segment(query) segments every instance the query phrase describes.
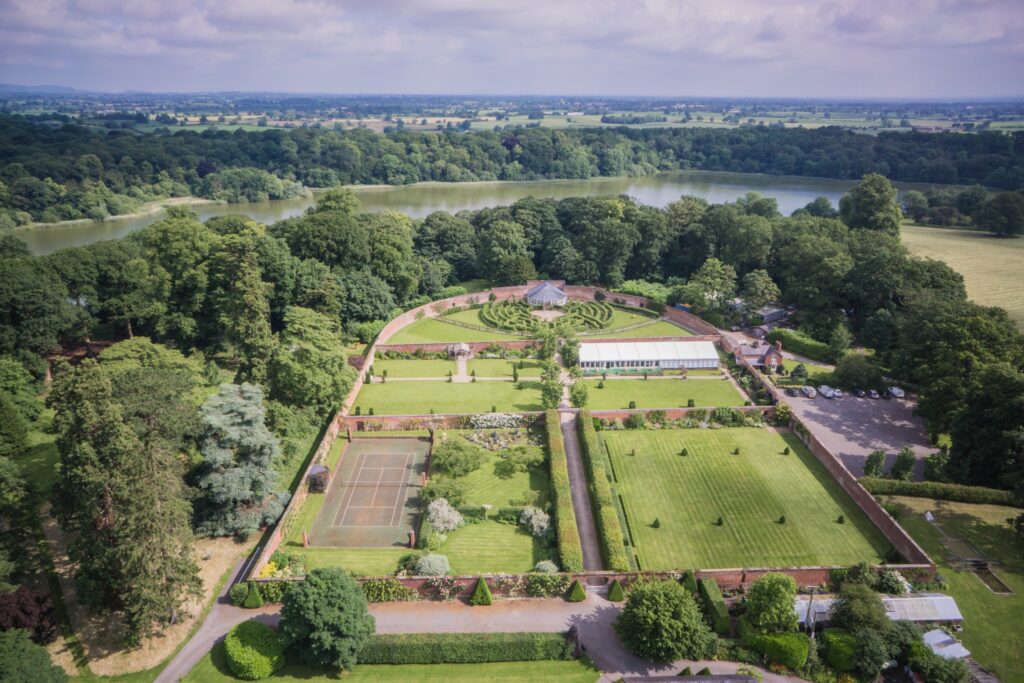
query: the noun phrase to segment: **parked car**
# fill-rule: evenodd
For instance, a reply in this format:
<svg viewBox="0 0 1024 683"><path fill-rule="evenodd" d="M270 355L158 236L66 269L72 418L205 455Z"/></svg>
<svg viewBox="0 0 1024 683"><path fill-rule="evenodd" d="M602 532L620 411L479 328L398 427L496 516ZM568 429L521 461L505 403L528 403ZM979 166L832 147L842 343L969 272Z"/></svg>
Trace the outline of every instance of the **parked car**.
<svg viewBox="0 0 1024 683"><path fill-rule="evenodd" d="M867 397L871 399L879 399L880 395L878 391L873 389L867 391Z"/></svg>
<svg viewBox="0 0 1024 683"><path fill-rule="evenodd" d="M890 397L899 398L903 398L905 395L904 391L898 387L889 387L886 391Z"/></svg>
<svg viewBox="0 0 1024 683"><path fill-rule="evenodd" d="M859 398L863 398L867 395L865 391L864 390L859 388L855 388L852 393L857 397Z"/></svg>
<svg viewBox="0 0 1024 683"><path fill-rule="evenodd" d="M833 390L834 398L842 398L844 394L843 393L840 389L835 389Z"/></svg>
<svg viewBox="0 0 1024 683"><path fill-rule="evenodd" d="M818 393L820 393L824 398L831 399L835 397L835 393L833 389L826 385L822 385L817 388Z"/></svg>
<svg viewBox="0 0 1024 683"><path fill-rule="evenodd" d="M785 395L792 397L796 397L798 394L797 390L791 387L789 387L784 390Z"/></svg>
<svg viewBox="0 0 1024 683"><path fill-rule="evenodd" d="M805 397L810 398L815 398L817 394L816 390L812 387L808 386L802 386L801 391Z"/></svg>

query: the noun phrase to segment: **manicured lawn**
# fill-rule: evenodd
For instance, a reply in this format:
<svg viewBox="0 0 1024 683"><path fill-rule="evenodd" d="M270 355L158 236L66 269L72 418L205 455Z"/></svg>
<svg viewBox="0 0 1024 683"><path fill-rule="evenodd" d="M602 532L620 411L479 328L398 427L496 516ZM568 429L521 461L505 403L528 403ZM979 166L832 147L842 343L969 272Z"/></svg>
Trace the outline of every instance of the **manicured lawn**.
<svg viewBox="0 0 1024 683"><path fill-rule="evenodd" d="M448 535L448 539L438 552L448 556L452 572L457 575L488 573L518 573L531 571L538 560L554 559L548 555L550 551L520 527L488 519L474 524L468 524Z"/></svg>
<svg viewBox="0 0 1024 683"><path fill-rule="evenodd" d="M490 412L492 405L499 411L542 411L539 388L535 383L524 383L524 388L520 390L511 381L483 381L472 383L452 383L440 381L423 382L405 381L364 386L357 399L356 406L365 416L372 406L376 415L411 414L429 414L432 408L436 413L473 413Z"/></svg>
<svg viewBox="0 0 1024 683"><path fill-rule="evenodd" d="M645 337L652 337L693 336L692 333L670 322L662 320L656 320L644 325L631 329L619 330L611 329L599 331L594 334L580 337L581 341L586 341L588 336L592 338L623 339Z"/></svg>
<svg viewBox="0 0 1024 683"><path fill-rule="evenodd" d="M453 320L465 323L490 327L489 325L480 318L480 308L472 308L447 314L443 316L443 320Z"/></svg>
<svg viewBox="0 0 1024 683"><path fill-rule="evenodd" d="M507 477L501 477L495 472L496 465L502 460L497 454L487 451L487 455L481 467L459 479L465 488L467 505L492 505L496 508L507 506L519 506L529 503L528 499L536 495L536 505L543 508L549 497L549 484L546 465L531 472L517 472Z"/></svg>
<svg viewBox="0 0 1024 683"><path fill-rule="evenodd" d="M380 376L386 371L388 378L406 378L439 377L447 376L449 372L453 373L457 370L455 361L435 360L375 360L373 367L373 374Z"/></svg>
<svg viewBox="0 0 1024 683"><path fill-rule="evenodd" d="M586 660L542 661L475 664L403 665L358 665L352 672L339 675L336 670L290 664L267 680L286 682L328 683L341 680L356 683L457 682L474 683L487 680L492 683L595 683L601 672ZM193 669L184 679L182 683L234 683L239 680L228 669L222 644L218 644Z"/></svg>
<svg viewBox="0 0 1024 683"><path fill-rule="evenodd" d="M887 542L794 435L758 428L726 428L717 430L605 431L600 433L610 450L617 493L621 494L642 569L730 568L847 565L863 561L874 563L884 560L889 548ZM787 445L792 450L788 456L782 454ZM650 526L659 518L660 528ZM678 454L687 447L688 456ZM842 514L846 523L836 522ZM715 523L720 515L724 525ZM739 446L740 455L731 454ZM784 514L786 523L777 522Z"/></svg>
<svg viewBox="0 0 1024 683"><path fill-rule="evenodd" d="M511 378L513 366L519 367L520 360L492 359L473 359L468 361L467 372L475 371L478 377L506 377ZM542 363L537 360L523 360L525 367L518 369L519 378L535 378L540 377L542 369Z"/></svg>
<svg viewBox="0 0 1024 683"><path fill-rule="evenodd" d="M360 576L379 576L392 575L397 571L399 559L414 550L400 547L380 548L339 548L317 547L303 548L300 541L297 546L288 542L286 551L305 555L308 570L326 567L338 567Z"/></svg>
<svg viewBox="0 0 1024 683"><path fill-rule="evenodd" d="M603 389L596 388L600 380L586 379L589 393L588 407L593 410L610 409L627 409L631 400L636 402L636 408L666 408L687 407L689 399L693 399L696 407L729 406L743 406L745 399L727 379L695 379L691 380L675 379L609 379L605 380Z"/></svg>
<svg viewBox="0 0 1024 683"><path fill-rule="evenodd" d="M413 322L382 343L388 344L398 344L473 341L510 340L523 338L504 334L496 330L476 330L446 323L433 318L426 318Z"/></svg>
<svg viewBox="0 0 1024 683"><path fill-rule="evenodd" d="M657 316L653 314L642 313L631 310L618 308L613 306L612 311L612 316L606 328L610 330L627 326L638 324L646 321L655 322Z"/></svg>
<svg viewBox="0 0 1024 683"><path fill-rule="evenodd" d="M963 630L958 636L976 660L1004 681L1024 681L1024 630L1020 627L1024 618L1024 543L1005 521L1020 514L1020 509L990 505L978 505L904 497L887 497L884 499L901 505L900 523L936 562L949 588L943 591L954 597L964 617ZM926 511L931 511L946 532L971 543L991 561L999 562L994 571L1013 591L1012 595L995 595L974 573L955 570L942 544L939 530L923 518Z"/></svg>

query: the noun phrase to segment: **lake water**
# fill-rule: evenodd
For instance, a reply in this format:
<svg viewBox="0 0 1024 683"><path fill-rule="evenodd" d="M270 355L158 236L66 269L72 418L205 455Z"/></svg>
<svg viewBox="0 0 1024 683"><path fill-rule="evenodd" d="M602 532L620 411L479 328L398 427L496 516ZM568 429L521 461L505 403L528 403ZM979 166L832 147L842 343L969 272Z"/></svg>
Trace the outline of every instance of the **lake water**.
<svg viewBox="0 0 1024 683"><path fill-rule="evenodd" d="M423 183L406 186L371 186L354 188L364 211L394 210L419 218L440 210L454 212L508 204L527 196L559 198L578 196L630 195L640 203L661 207L685 195L695 195L714 203L732 201L750 191L756 191L776 199L781 213L788 214L820 196L826 196L837 207L840 196L855 183L828 179L704 172L695 171L665 173L635 178L596 178L584 180L562 180L480 183ZM24 240L34 254L47 254L63 248L79 246L102 240L121 238L162 217L163 211L141 217L35 228L14 233L20 239ZM201 220L224 214L245 214L262 223L268 223L302 214L315 200L308 198L251 203L198 205L194 207Z"/></svg>

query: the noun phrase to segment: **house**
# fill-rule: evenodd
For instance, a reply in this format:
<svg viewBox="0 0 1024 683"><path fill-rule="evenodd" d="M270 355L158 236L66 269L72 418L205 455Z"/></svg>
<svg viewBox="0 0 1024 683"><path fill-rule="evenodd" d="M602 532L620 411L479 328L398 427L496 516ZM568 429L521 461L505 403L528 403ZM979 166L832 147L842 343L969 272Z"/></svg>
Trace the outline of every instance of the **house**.
<svg viewBox="0 0 1024 683"><path fill-rule="evenodd" d="M718 353L713 343L708 341L680 341L634 342L621 342L591 343L581 343L579 353L580 366L586 373L611 369L639 369L647 368L678 369L717 368L719 364Z"/></svg>
<svg viewBox="0 0 1024 683"><path fill-rule="evenodd" d="M954 599L947 595L936 593L920 593L899 597L881 596L887 615L891 620L906 620L921 624L942 624L959 625L964 620ZM794 606L800 626L805 628L825 626L830 622L832 605L836 598L829 596L814 597L804 596L796 596Z"/></svg>
<svg viewBox="0 0 1024 683"><path fill-rule="evenodd" d="M526 294L526 299L529 304L535 306L551 307L552 306L560 307L565 305L567 301L567 296L563 290L551 282L544 281L538 284L529 289Z"/></svg>
<svg viewBox="0 0 1024 683"><path fill-rule="evenodd" d="M787 310L781 307L769 306L764 306L755 311L752 317L759 319L762 324L769 324L777 322L783 319L787 314Z"/></svg>
<svg viewBox="0 0 1024 683"><path fill-rule="evenodd" d="M768 325L758 325L758 326L751 328L748 333L751 336L757 339L762 340L766 338L773 328Z"/></svg>
<svg viewBox="0 0 1024 683"><path fill-rule="evenodd" d="M735 351L735 355L737 362L745 360L755 367L761 370L775 372L784 361L781 341L776 342L774 346L767 343L756 340L749 344L740 344Z"/></svg>
<svg viewBox="0 0 1024 683"><path fill-rule="evenodd" d="M923 642L927 646L936 654L947 659L962 659L970 656L970 652L954 638L941 629L936 629L926 632L923 636Z"/></svg>

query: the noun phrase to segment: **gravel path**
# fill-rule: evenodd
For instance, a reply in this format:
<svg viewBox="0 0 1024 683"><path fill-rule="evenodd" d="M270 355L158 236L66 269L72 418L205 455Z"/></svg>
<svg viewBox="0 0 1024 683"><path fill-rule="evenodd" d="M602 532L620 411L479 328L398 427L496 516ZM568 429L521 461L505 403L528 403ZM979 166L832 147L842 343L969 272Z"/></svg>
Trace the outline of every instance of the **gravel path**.
<svg viewBox="0 0 1024 683"><path fill-rule="evenodd" d="M567 458L573 504L575 509L575 515L582 545L584 570L602 570L603 566L588 488L576 430L576 413L569 411L564 411L559 414Z"/></svg>

